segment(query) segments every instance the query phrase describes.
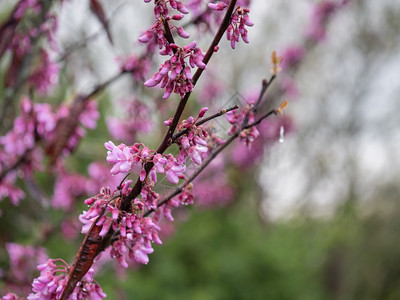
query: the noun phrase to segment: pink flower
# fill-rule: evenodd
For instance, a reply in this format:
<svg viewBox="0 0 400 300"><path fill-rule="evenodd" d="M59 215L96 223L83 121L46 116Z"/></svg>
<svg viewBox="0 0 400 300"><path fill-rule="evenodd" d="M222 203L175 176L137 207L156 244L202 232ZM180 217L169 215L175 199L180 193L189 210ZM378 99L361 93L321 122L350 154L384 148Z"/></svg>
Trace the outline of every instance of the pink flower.
<svg viewBox="0 0 400 300"><path fill-rule="evenodd" d="M228 27L226 33L227 40L231 41L231 45L232 49L235 49L236 42L239 42L239 37L243 38L242 39L245 43L249 43L248 37L247 34L247 30L245 26L251 27L255 24L249 20L248 13L251 11L247 8L238 8L234 13L231 20L231 24Z"/></svg>
<svg viewBox="0 0 400 300"><path fill-rule="evenodd" d="M248 147L250 147L252 142L259 136L259 132L255 126L244 130L242 130L242 126L245 125L244 122L247 117L247 124L252 124L255 120L251 105L247 105L244 109L240 109L232 111L226 113L226 117L227 121L233 125L227 134L232 135L239 132L240 141L244 143Z"/></svg>
<svg viewBox="0 0 400 300"><path fill-rule="evenodd" d="M193 91L193 85L191 81L192 77L191 73L191 69L196 67L205 69L206 65L203 63L204 53L197 47L197 43L194 41L187 46L180 48L174 44L171 44L170 47L175 50L171 58L163 63L159 69L159 71L143 84L148 87L153 87L158 85L162 88L165 88L165 92L163 96L164 99L168 98L172 92L179 94L183 98L185 94ZM164 51L162 54L169 54ZM187 63L187 57L189 61Z"/></svg>
<svg viewBox="0 0 400 300"><path fill-rule="evenodd" d="M183 164L179 164L175 157L171 154L164 156L164 157L159 154L156 154L153 158L153 162L155 166L157 173L163 174L165 173L168 181L174 184L175 184L179 183L179 179L185 178L183 174L186 170L186 166Z"/></svg>
<svg viewBox="0 0 400 300"><path fill-rule="evenodd" d="M37 269L40 270L40 276L33 281L32 286L32 293L27 298L28 300L41 299L60 299L67 282L70 266L60 259L55 260L50 259L45 263L37 266ZM93 279L94 270L91 268L85 275L80 282L79 281L71 295L71 298L78 299L103 299L107 295L103 293L99 285Z"/></svg>
<svg viewBox="0 0 400 300"><path fill-rule="evenodd" d="M133 157L131 151L129 147L123 144L121 144L117 147L110 141L105 143L105 147L109 150L107 153L107 162L114 165L110 171L113 175L120 173L127 173L131 169L133 162Z"/></svg>
<svg viewBox="0 0 400 300"><path fill-rule="evenodd" d="M148 254L150 254L154 252L154 249L150 247L146 247L142 246L134 252L134 257L135 261L136 261L143 264L147 264L149 261Z"/></svg>
<svg viewBox="0 0 400 300"><path fill-rule="evenodd" d="M153 222L152 218L148 217L143 218L137 215L128 213L125 213L119 225L121 234L118 236L118 240L112 245L112 249L110 253L111 257L116 258L121 267L126 268L128 265L127 258L132 259L140 263L147 264L149 260L148 255L154 251L151 243L154 242L158 244L162 243L158 236L158 231L160 231L160 227Z"/></svg>

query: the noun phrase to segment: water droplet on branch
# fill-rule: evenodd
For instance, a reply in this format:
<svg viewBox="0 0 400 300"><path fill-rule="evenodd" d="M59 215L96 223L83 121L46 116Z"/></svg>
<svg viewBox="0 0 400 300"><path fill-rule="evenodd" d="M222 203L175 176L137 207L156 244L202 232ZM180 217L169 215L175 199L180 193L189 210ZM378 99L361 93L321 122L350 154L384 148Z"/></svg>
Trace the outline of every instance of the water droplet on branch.
<svg viewBox="0 0 400 300"><path fill-rule="evenodd" d="M279 143L283 143L284 141L284 128L282 125L280 128L280 132Z"/></svg>

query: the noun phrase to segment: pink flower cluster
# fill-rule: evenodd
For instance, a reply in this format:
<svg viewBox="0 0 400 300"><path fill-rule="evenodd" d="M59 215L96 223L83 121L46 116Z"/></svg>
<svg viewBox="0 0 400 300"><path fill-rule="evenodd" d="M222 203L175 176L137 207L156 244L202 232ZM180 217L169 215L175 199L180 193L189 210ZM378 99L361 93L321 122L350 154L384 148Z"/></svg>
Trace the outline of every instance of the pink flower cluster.
<svg viewBox="0 0 400 300"><path fill-rule="evenodd" d="M113 245L110 254L112 258L116 258L120 265L125 268L128 267L127 258L133 259L138 262L146 264L148 261L148 254L152 253L153 249L151 243L154 242L158 244L162 243L158 236L159 226L154 223L151 217L143 217L144 208L157 208L157 203L158 195L151 190L151 187L145 186L142 192L143 199L135 199L133 206L133 212L129 213L120 210L120 197L127 195L130 191L131 180L127 180L121 186L121 191L117 190L112 193L110 189L102 189L101 193L95 197L85 200L85 204L91 205L90 209L84 212L80 215L80 219L83 224L82 233L87 233L93 223L97 220L96 225L102 226L99 236L105 236L111 227L115 232L118 228L120 232L117 239ZM147 201L151 198L155 199L149 203ZM151 195L146 194L151 192Z"/></svg>
<svg viewBox="0 0 400 300"><path fill-rule="evenodd" d="M165 88L165 92L163 96L164 99L168 98L172 92L179 94L183 98L185 94L192 91L193 89L191 69L196 67L205 69L206 65L202 61L204 57L204 53L197 47L197 43L194 41L188 45L183 47L179 47L174 44L169 44L174 53L170 59L165 61L160 67L158 72L153 75L150 79L145 82L145 86L150 87L156 86L160 84L160 88ZM187 64L186 60L187 58L189 61Z"/></svg>
<svg viewBox="0 0 400 300"><path fill-rule="evenodd" d="M172 9L177 10L183 14L185 14L189 13L189 12L182 3L181 1L173 0L154 0L154 14L156 18L159 18L160 16L164 17L168 17L169 11L168 4ZM148 3L152 1L150 0L144 0L144 2Z"/></svg>
<svg viewBox="0 0 400 300"><path fill-rule="evenodd" d="M166 30L171 30L175 29L179 36L183 38L188 38L189 34L182 27L176 26L169 27L169 20L179 21L183 18L183 14L187 14L188 10L184 7L180 1L169 1L164 0L160 1L155 1L155 6L154 10L156 22L151 29L146 31L138 40L143 43L157 43L160 50L159 54L170 56L170 59L166 60L160 67L158 72L153 75L150 79L145 82L145 86L150 87L154 87L158 85L162 88L165 88L164 99L168 98L172 92L179 94L182 98L187 93L193 90L191 69L196 67L205 69L206 65L202 61L205 54L197 47L197 43L194 41L183 47L179 47L178 45L167 40L167 34ZM177 10L181 13L170 17L168 5L173 9ZM166 29L164 24L168 24Z"/></svg>
<svg viewBox="0 0 400 300"><path fill-rule="evenodd" d="M180 150L180 152L177 158L178 162L185 162L188 156L195 164L200 165L205 157L207 157L209 153L208 143L207 140L208 136L208 132L201 127L195 125L198 119L202 118L208 109L207 107L203 107L200 112L197 118L190 117L186 120L183 120L178 126L178 130L187 130L186 134L176 140L176 142Z"/></svg>
<svg viewBox="0 0 400 300"><path fill-rule="evenodd" d="M184 7L180 1L170 1L163 0L159 1L155 1L154 13L155 17L155 24L140 37L139 41L143 43L149 43L149 49L153 50L155 48L154 46L155 42L161 50L159 54L166 55L173 55L173 51L168 41L165 36L166 32L165 33L164 23L165 21L168 25L170 20L180 21L189 11ZM175 29L179 36L183 38L188 38L189 36L182 27L174 26L169 29ZM171 17L167 14L169 14L168 4L174 9L179 11L180 13ZM150 0L146 1L144 2L150 2Z"/></svg>
<svg viewBox="0 0 400 300"><path fill-rule="evenodd" d="M186 133L181 136L175 141L180 149L180 152L176 159L172 154L161 154L147 148L144 144L136 143L132 146L121 144L117 146L111 141L104 143L107 150L107 162L114 165L110 171L114 175L121 173L127 173L133 170L135 166L140 168L139 177L141 181L145 180L147 175L143 165L151 161L155 167L150 171L149 176L150 181L157 182L157 174L165 174L168 181L174 184L178 183L180 179L184 179L183 174L186 169L186 159L188 155L195 164L200 164L208 151L208 144L206 140L208 135L207 131L200 127L196 126L196 122L205 115L207 108L203 107L200 111L196 119L192 117L182 121L178 126L179 131L186 130ZM165 126L169 126L172 119L164 122Z"/></svg>
<svg viewBox="0 0 400 300"><path fill-rule="evenodd" d="M61 106L57 112L53 113L50 105L45 103L35 103L25 97L21 101L21 115L15 119L13 128L4 136L0 137L0 163L0 171L13 168L0 179L0 197L9 197L13 199L13 203L17 203L18 199L23 197L23 193L17 188L12 188L17 178L13 174L17 167L24 172L24 176L30 176L32 172L43 168L43 152L37 142L41 140L47 143L56 138L56 126L58 121L68 115L70 109L66 106ZM97 110L97 103L93 101L89 101L86 105L85 110L79 115L79 119L82 126L91 129L95 128L99 114ZM78 126L69 138L68 143L64 149L64 153L68 153L76 147L79 141L85 134L83 127Z"/></svg>
<svg viewBox="0 0 400 300"><path fill-rule="evenodd" d="M60 259L55 260L50 259L45 263L40 265L36 268L40 271L40 276L33 281L32 286L32 292L27 298L28 300L51 299L60 299L64 289L67 283L70 266L64 261ZM96 300L105 298L106 296L101 289L97 282L93 278L94 271L92 267L77 284L71 295L71 299L94 299Z"/></svg>
<svg viewBox="0 0 400 300"><path fill-rule="evenodd" d="M241 8L239 7L235 12L233 16L232 17L231 23L228 28L227 31L227 38L230 42L232 49L235 49L237 41L238 43L240 39L240 36L245 43L249 43L248 36L248 32L246 28L244 27L246 26L250 27L254 25L254 24L249 18L248 13L251 11L247 8Z"/></svg>
<svg viewBox="0 0 400 300"><path fill-rule="evenodd" d="M178 184L179 180L184 178L183 174L186 170L186 167L184 163L177 160L172 154L164 155L158 153L153 157L153 161L155 168L151 171L155 170L158 174L165 174L168 181L173 184ZM154 176L151 176L152 180L154 181ZM152 174L152 172L149 173Z"/></svg>
<svg viewBox="0 0 400 300"><path fill-rule="evenodd" d="M156 172L160 174L166 174L167 180L174 184L177 184L180 178L183 178L183 173L186 169L185 165L178 162L174 156L170 154L166 155L158 153L154 155L154 151L141 144L136 143L132 146L127 146L123 144L116 146L110 141L104 144L109 151L107 153L107 162L114 165L110 171L112 174L125 173L132 171L132 168L136 166L140 168L139 178L143 182L146 178L146 172L144 168L145 163L149 162L153 162L155 166L150 172L149 177L151 181L155 182L157 181Z"/></svg>
<svg viewBox="0 0 400 300"><path fill-rule="evenodd" d="M33 105L35 104L25 97L21 101L21 115L14 120L14 125L11 131L10 131L4 136L0 138L0 143L4 148L4 152L10 156L19 157L23 155L27 150L31 149L35 146L36 134L36 127L41 128L42 132L41 133L45 135L49 129L49 131L53 130L55 126L55 122L53 118L39 118L36 123L36 116L42 115L43 116L48 114L50 107L48 104L38 105ZM9 162L10 157L8 157Z"/></svg>
<svg viewBox="0 0 400 300"><path fill-rule="evenodd" d="M141 217L135 214L124 213L121 219L120 227L120 234L117 241L112 245L112 249L110 253L111 257L116 258L119 263L123 268L127 268L128 264L126 258L134 259L137 263L147 264L149 260L148 255L152 253L154 250L151 243L162 244L162 241L158 238L158 233L161 229L158 225L154 223L151 217Z"/></svg>
<svg viewBox="0 0 400 300"><path fill-rule="evenodd" d="M243 8L238 6L235 10L231 18L231 23L227 29L226 34L227 38L230 42L232 49L235 49L236 43L240 41L240 36L245 43L249 43L248 36L248 32L245 26L252 27L254 24L250 19L248 15L250 12L250 8ZM225 2L219 2L217 3L209 3L208 6L211 10L221 11L225 10L228 6L229 3Z"/></svg>
<svg viewBox="0 0 400 300"><path fill-rule="evenodd" d="M254 126L248 129L242 130L242 126L245 125L244 122L247 118L247 124L251 124L255 121L254 114L252 110L252 105L246 105L246 107L242 109L239 109L232 111L226 113L226 119L232 126L229 131L228 134L232 135L240 131L239 136L241 142L249 148L251 144L260 134L256 127Z"/></svg>
<svg viewBox="0 0 400 300"><path fill-rule="evenodd" d="M138 165L142 166L142 170L145 163L150 160L150 149L145 146L145 145L140 143L136 143L132 146L126 146L125 144L121 144L116 147L113 142L109 141L104 144L107 151L107 162L114 165L110 171L114 175L121 173L126 173L130 172L133 166ZM143 172L141 170L141 180L144 180L143 176Z"/></svg>

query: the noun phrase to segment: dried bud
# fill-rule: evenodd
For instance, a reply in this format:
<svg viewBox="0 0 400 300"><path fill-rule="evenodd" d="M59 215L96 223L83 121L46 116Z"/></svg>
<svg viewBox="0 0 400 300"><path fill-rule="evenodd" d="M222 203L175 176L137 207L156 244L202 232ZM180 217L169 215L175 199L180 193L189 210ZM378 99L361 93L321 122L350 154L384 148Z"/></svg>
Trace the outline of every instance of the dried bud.
<svg viewBox="0 0 400 300"><path fill-rule="evenodd" d="M281 70L280 65L282 61L282 57L277 55L275 50L274 52L273 50L271 57L271 62L272 64L271 71L275 76Z"/></svg>
<svg viewBox="0 0 400 300"><path fill-rule="evenodd" d="M275 109L275 114L279 114L280 113L285 109L286 109L288 105L288 101L286 99L279 107Z"/></svg>

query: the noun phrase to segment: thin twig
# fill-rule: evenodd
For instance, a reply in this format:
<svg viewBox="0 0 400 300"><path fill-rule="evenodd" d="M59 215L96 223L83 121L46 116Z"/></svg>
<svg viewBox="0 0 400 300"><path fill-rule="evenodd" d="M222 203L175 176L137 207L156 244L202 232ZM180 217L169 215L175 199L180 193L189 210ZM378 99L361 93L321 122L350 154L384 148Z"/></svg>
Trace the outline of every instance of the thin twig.
<svg viewBox="0 0 400 300"><path fill-rule="evenodd" d="M236 105L227 109L224 109L214 114L195 123L196 126L199 126L209 121L225 114L230 111L237 109L238 109L238 105ZM187 128L173 135L172 140L173 141L174 141L180 137L188 132L188 130Z"/></svg>

